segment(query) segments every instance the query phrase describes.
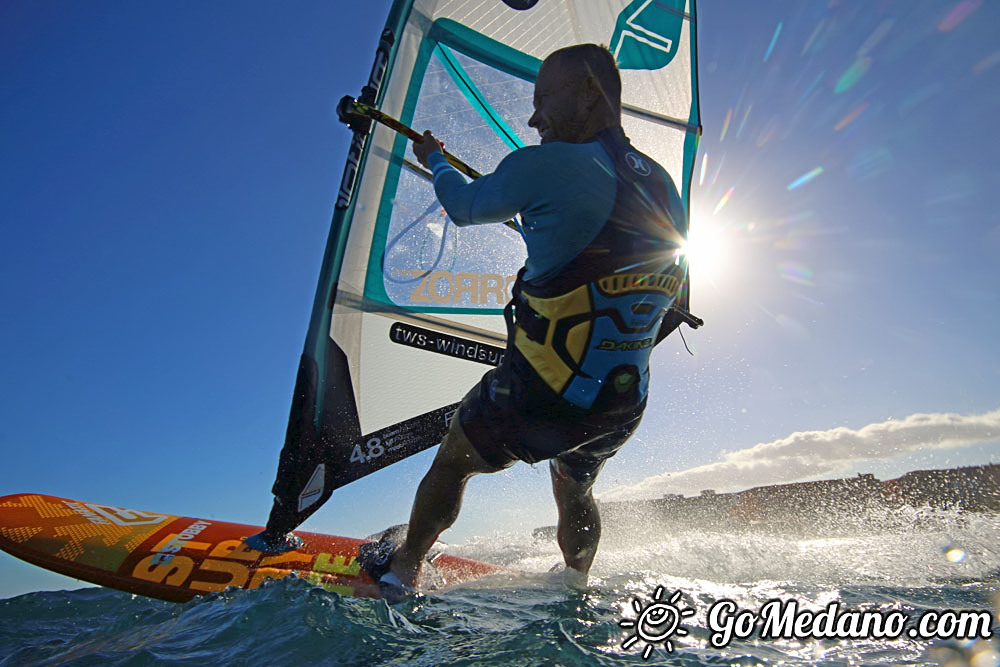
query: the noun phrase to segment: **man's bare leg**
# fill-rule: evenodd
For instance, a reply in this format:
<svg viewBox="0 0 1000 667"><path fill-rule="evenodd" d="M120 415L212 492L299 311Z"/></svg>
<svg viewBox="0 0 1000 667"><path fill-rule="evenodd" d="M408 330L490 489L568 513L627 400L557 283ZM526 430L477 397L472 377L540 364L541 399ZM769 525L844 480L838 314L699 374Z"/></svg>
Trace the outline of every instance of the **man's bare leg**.
<svg viewBox="0 0 1000 667"><path fill-rule="evenodd" d="M598 507L592 495L593 480L586 482L578 482L565 472L558 459L551 459L550 466L553 488L559 518L557 532L557 538L566 566L583 575L584 582L595 557L601 533L601 525ZM580 578L576 578L576 583L580 583Z"/></svg>
<svg viewBox="0 0 1000 667"><path fill-rule="evenodd" d="M502 470L484 461L463 432L456 416L449 431L442 442L431 466L419 485L412 509L406 538L392 557L390 569L404 585L413 586L417 580L424 558L440 534L454 523L458 516L466 482L475 474Z"/></svg>

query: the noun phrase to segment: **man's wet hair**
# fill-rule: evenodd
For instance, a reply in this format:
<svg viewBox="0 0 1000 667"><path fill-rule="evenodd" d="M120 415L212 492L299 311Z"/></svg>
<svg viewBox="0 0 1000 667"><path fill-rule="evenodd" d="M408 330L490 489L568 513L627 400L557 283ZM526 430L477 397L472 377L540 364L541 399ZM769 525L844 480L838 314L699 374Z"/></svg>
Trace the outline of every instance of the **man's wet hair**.
<svg viewBox="0 0 1000 667"><path fill-rule="evenodd" d="M546 62L556 58L565 64L578 69L581 74L588 74L596 80L603 92L609 106L615 113L620 114L621 106L621 79L614 56L605 46L591 43L568 46L554 51L546 58Z"/></svg>

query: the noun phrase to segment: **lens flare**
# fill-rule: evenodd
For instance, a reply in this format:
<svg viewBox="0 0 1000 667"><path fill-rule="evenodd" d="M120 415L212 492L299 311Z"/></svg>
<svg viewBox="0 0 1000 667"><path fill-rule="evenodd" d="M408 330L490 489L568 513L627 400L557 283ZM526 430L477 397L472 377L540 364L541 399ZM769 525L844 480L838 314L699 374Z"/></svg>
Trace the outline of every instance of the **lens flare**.
<svg viewBox="0 0 1000 667"><path fill-rule="evenodd" d="M817 177L822 174L824 170L822 166L819 166L806 173L788 185L786 190L791 191L813 180Z"/></svg>
<svg viewBox="0 0 1000 667"><path fill-rule="evenodd" d="M869 57L862 57L855 61L844 73L840 78L835 86L834 91L837 94L845 92L857 84L860 80L867 72L871 66L873 60Z"/></svg>
<svg viewBox="0 0 1000 667"><path fill-rule="evenodd" d="M952 545L950 545L944 549L945 559L952 563L961 563L966 559L967 553L959 547Z"/></svg>
<svg viewBox="0 0 1000 667"><path fill-rule="evenodd" d="M834 127L834 131L839 131L845 128L862 115L862 113L869 107L868 102L864 102L856 107L837 123Z"/></svg>
<svg viewBox="0 0 1000 667"><path fill-rule="evenodd" d="M940 32L948 32L952 30L982 5L981 0L963 0L955 5L946 17L941 21L937 27Z"/></svg>
<svg viewBox="0 0 1000 667"><path fill-rule="evenodd" d="M724 120L721 131L720 140L719 138L720 143L724 140L731 122L733 114L733 110L729 109Z"/></svg>
<svg viewBox="0 0 1000 667"><path fill-rule="evenodd" d="M781 32L783 26L783 22L779 22L774 33L771 41L764 57L764 62L767 62L777 42L779 36Z"/></svg>
<svg viewBox="0 0 1000 667"><path fill-rule="evenodd" d="M735 188L731 187L720 199L715 208L712 215L718 214L725 206L732 196Z"/></svg>

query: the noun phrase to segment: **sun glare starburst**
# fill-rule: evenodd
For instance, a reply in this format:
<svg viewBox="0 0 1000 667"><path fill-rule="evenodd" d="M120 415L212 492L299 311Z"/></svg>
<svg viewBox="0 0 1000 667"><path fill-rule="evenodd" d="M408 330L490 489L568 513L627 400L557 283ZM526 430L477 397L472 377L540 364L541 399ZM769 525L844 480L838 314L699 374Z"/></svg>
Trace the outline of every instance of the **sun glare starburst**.
<svg viewBox="0 0 1000 667"><path fill-rule="evenodd" d="M687 259L693 280L702 281L715 281L722 273L727 261L726 242L721 231L724 227L724 223L719 223L717 219L706 217L695 221L691 226L688 232L688 236L682 247L680 252Z"/></svg>

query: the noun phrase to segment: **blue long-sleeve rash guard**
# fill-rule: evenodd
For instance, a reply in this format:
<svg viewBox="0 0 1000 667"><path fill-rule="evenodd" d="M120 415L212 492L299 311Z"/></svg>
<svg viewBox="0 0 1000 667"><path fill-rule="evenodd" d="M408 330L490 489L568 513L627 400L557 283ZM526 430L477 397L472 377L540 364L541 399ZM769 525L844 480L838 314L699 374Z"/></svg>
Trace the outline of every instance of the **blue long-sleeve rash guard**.
<svg viewBox="0 0 1000 667"><path fill-rule="evenodd" d="M517 213L521 213L528 254L525 280L546 279L557 273L595 238L614 207L616 190L616 178L611 159L598 141L580 144L557 142L520 148L504 158L494 172L471 182L449 164L441 152L430 153L428 161L433 171L435 192L451 219L459 226L507 221Z"/></svg>

